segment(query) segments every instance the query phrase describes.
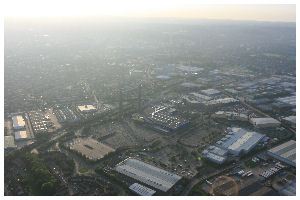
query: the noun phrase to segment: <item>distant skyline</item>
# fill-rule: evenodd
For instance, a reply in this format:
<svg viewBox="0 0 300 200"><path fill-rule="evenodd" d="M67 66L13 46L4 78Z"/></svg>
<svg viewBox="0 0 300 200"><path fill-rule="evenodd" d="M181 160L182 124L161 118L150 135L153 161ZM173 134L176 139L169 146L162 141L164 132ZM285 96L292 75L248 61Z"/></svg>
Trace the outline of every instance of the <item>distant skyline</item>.
<svg viewBox="0 0 300 200"><path fill-rule="evenodd" d="M171 18L194 19L206 19L229 20L244 20L267 21L296 22L296 5L290 4L210 4L201 4L194 0L186 1L188 0L102 0L62 0L28 0L24 1L14 0L6 1L5 16L22 17L34 17L77 16L131 17L138 18Z"/></svg>

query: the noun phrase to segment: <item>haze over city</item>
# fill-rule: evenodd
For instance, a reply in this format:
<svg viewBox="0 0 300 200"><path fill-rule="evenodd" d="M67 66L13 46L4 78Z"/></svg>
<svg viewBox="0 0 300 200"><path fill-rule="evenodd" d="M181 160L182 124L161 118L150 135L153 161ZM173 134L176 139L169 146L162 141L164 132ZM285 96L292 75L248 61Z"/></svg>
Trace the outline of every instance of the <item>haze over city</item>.
<svg viewBox="0 0 300 200"><path fill-rule="evenodd" d="M81 196L154 196L158 198L162 196L206 196L211 199L215 196L296 196L296 5L288 4L201 4L196 1L172 0L102 0L70 1L49 0L41 1L35 0L19 1L8 1L5 7L4 40L4 133L4 196Z"/></svg>
<svg viewBox="0 0 300 200"><path fill-rule="evenodd" d="M242 5L228 4L223 5L221 4L214 5L210 4L201 4L201 1L193 0L188 1L184 0L129 0L123 1L125 0L89 0L85 1L77 0L68 0L64 1L56 0L46 0L42 1L36 0L32 0L20 1L12 0L7 2L7 7L4 11L7 16L32 17L76 16L121 17L148 18L168 18L199 19L237 20L277 21L295 22L296 18L296 6L287 4L275 5L270 5L240 4Z"/></svg>

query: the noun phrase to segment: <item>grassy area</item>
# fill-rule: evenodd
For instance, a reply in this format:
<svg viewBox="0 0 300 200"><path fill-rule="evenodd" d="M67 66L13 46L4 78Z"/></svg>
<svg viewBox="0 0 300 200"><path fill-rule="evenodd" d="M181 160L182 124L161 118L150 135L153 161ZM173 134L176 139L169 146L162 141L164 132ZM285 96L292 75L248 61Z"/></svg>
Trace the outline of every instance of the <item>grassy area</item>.
<svg viewBox="0 0 300 200"><path fill-rule="evenodd" d="M247 167L252 168L253 168L258 164L254 162L250 159L244 162L244 163Z"/></svg>
<svg viewBox="0 0 300 200"><path fill-rule="evenodd" d="M86 168L80 168L79 171L80 173L84 173L88 172L88 169Z"/></svg>
<svg viewBox="0 0 300 200"><path fill-rule="evenodd" d="M201 184L198 184L194 186L189 194L191 196L208 196L210 195L201 189Z"/></svg>

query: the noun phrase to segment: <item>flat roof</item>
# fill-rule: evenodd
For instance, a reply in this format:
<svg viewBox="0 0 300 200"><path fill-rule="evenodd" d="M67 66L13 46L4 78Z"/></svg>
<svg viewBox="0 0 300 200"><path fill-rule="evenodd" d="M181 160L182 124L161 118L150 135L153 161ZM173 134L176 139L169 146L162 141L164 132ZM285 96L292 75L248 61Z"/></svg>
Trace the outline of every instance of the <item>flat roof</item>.
<svg viewBox="0 0 300 200"><path fill-rule="evenodd" d="M25 131L19 131L15 132L15 140L23 139L27 139L28 137L27 132Z"/></svg>
<svg viewBox="0 0 300 200"><path fill-rule="evenodd" d="M115 170L125 175L144 183L165 192L169 190L174 184L182 178L182 177L154 166L148 164L136 159L129 158L116 165Z"/></svg>
<svg viewBox="0 0 300 200"><path fill-rule="evenodd" d="M207 89L205 90L201 90L201 92L207 95L214 95L222 93L218 90L214 89Z"/></svg>
<svg viewBox="0 0 300 200"><path fill-rule="evenodd" d="M281 123L277 120L273 118L251 118L250 120L256 124L279 124Z"/></svg>
<svg viewBox="0 0 300 200"><path fill-rule="evenodd" d="M14 137L12 136L4 136L4 149L11 148L15 148L16 146L14 141Z"/></svg>
<svg viewBox="0 0 300 200"><path fill-rule="evenodd" d="M296 142L295 140L291 140L289 141L284 143L269 150L268 151L269 155L274 156L279 159L284 160L286 160L294 164L295 166L296 162Z"/></svg>
<svg viewBox="0 0 300 200"><path fill-rule="evenodd" d="M80 105L82 106L78 106L78 108L81 112L86 111L92 111L97 109L92 105Z"/></svg>
<svg viewBox="0 0 300 200"><path fill-rule="evenodd" d="M240 101L239 100L229 97L225 97L227 98L223 98L211 100L207 102L207 105L224 104L236 102Z"/></svg>
<svg viewBox="0 0 300 200"><path fill-rule="evenodd" d="M291 122L295 124L296 122L296 116L290 116L282 118L287 121Z"/></svg>
<svg viewBox="0 0 300 200"><path fill-rule="evenodd" d="M293 96L284 97L280 98L277 98L277 101L288 104L294 106L296 106L296 96L295 95Z"/></svg>
<svg viewBox="0 0 300 200"><path fill-rule="evenodd" d="M139 195L144 196L151 196L156 193L156 191L149 188L138 183L135 183L133 184L128 188Z"/></svg>
<svg viewBox="0 0 300 200"><path fill-rule="evenodd" d="M24 127L25 126L25 122L23 117L20 115L16 115L18 116L13 116L12 119L13 123L13 127Z"/></svg>
<svg viewBox="0 0 300 200"><path fill-rule="evenodd" d="M265 135L255 132L250 132L244 129L240 128L232 128L228 137L224 137L224 142L223 140L222 147L223 147L236 152L239 152L243 150L248 151L258 143Z"/></svg>
<svg viewBox="0 0 300 200"><path fill-rule="evenodd" d="M189 66L185 66L184 65L176 67L178 69L182 71L193 72L198 72L203 70L203 68Z"/></svg>
<svg viewBox="0 0 300 200"><path fill-rule="evenodd" d="M208 96L201 94L193 92L194 93L189 93L192 95L196 97L197 98L207 100L211 100L212 98Z"/></svg>
<svg viewBox="0 0 300 200"><path fill-rule="evenodd" d="M205 155L206 157L207 158L216 162L221 163L226 162L224 161L228 158L226 157L225 157L209 152Z"/></svg>
<svg viewBox="0 0 300 200"><path fill-rule="evenodd" d="M78 138L74 140L73 140L70 146L70 149L76 151L80 153L87 158L91 160L97 160L102 158L109 153L115 151L114 149L98 141L91 138Z"/></svg>

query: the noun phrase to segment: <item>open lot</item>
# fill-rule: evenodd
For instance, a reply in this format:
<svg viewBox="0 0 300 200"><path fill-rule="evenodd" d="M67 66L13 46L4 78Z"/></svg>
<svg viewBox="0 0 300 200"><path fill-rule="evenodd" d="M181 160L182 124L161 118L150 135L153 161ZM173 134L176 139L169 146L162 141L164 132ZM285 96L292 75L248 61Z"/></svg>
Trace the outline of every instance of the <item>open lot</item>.
<svg viewBox="0 0 300 200"><path fill-rule="evenodd" d="M102 158L106 155L110 153L115 151L114 149L108 146L93 139L89 138L77 138L68 143L67 146L68 147L72 150L79 153L80 154L90 160L94 160L94 161L98 160Z"/></svg>

